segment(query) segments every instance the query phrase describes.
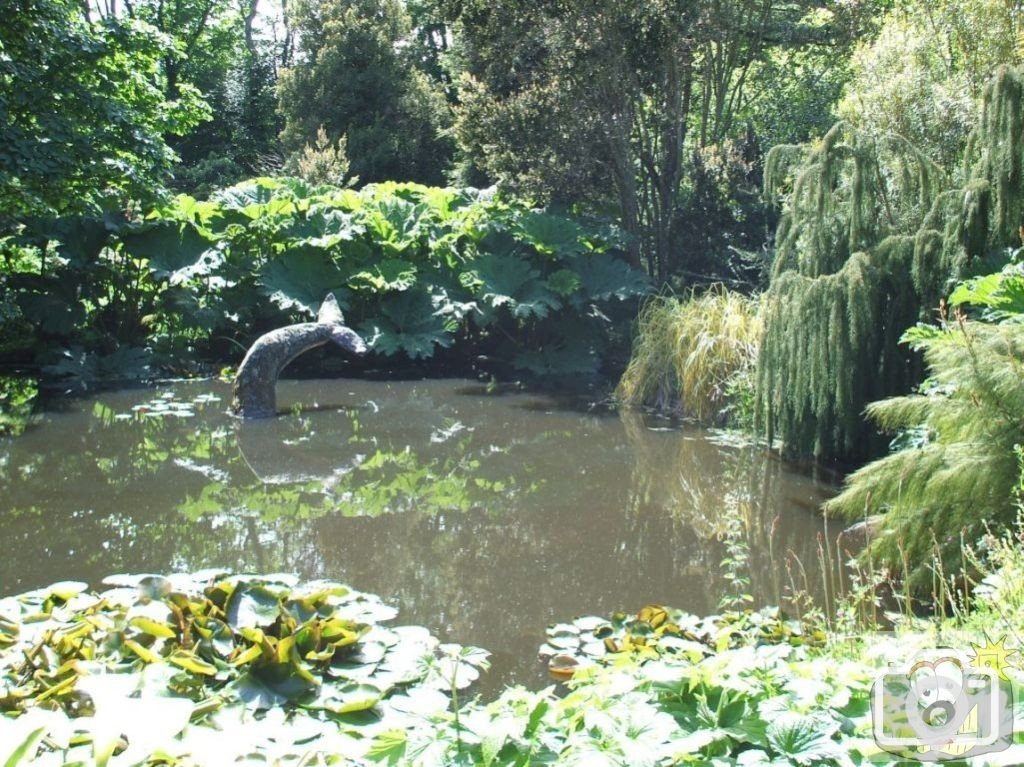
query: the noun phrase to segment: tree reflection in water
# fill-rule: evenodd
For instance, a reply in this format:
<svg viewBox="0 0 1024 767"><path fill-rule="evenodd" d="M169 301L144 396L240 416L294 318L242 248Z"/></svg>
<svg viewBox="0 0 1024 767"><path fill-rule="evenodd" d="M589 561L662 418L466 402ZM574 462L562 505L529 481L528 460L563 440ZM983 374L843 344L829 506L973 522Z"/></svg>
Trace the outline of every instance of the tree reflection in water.
<svg viewBox="0 0 1024 767"><path fill-rule="evenodd" d="M456 641L488 647L497 657L491 685L540 673L533 654L547 623L586 613L605 613L657 600L701 613L714 611L726 585L720 566L729 519L736 519L749 547L750 591L759 605L783 599L789 551L811 569L817 562L818 505L832 489L791 471L760 448L738 445L699 429L658 429L636 414L582 413L527 394L488 395L481 387L450 381L397 382L309 381L281 383L281 402L318 402L317 408L258 423L239 422L226 415L227 387L216 383L174 385L162 410L149 405L169 390L112 392L49 413L21 436L0 442L0 532L8 550L0 562L1 591L8 594L67 577L95 582L110 572L193 570L214 565L259 572L290 571L307 578L330 577L382 595L401 608L401 617Z"/></svg>

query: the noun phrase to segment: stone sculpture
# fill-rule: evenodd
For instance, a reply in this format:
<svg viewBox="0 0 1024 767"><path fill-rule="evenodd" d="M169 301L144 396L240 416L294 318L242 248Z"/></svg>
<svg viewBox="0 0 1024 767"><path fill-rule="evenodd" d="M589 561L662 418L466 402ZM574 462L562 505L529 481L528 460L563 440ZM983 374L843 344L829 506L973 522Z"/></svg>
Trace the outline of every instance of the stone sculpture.
<svg viewBox="0 0 1024 767"><path fill-rule="evenodd" d="M343 316L334 294L328 294L320 308L316 322L294 324L268 332L259 338L252 346L238 369L234 383L233 412L244 418L266 418L276 416L276 383L281 372L290 362L303 353L332 341L351 354L362 355L368 350L366 344L356 332L344 325Z"/></svg>

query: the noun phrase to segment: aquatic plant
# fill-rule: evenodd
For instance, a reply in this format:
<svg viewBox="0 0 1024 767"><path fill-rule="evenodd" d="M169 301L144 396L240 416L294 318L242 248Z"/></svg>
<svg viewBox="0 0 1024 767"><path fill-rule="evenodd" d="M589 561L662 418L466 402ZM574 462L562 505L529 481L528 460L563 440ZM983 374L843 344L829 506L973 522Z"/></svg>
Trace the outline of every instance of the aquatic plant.
<svg viewBox="0 0 1024 767"><path fill-rule="evenodd" d="M736 382L752 372L761 332L758 301L729 290L722 286L715 286L700 294L694 291L683 297L661 296L650 299L644 304L637 321L638 327L629 364L616 389L617 396L626 404L651 406L661 409L677 411L700 422L720 423L726 418L733 399Z"/></svg>
<svg viewBox="0 0 1024 767"><path fill-rule="evenodd" d="M61 583L0 601L0 752L7 764L136 764L156 760L179 764L226 764L241 758L274 761L329 759L340 753L357 758L372 750L375 738L449 709L449 691L469 685L487 665L487 652L440 643L421 627L383 627L397 613L378 599L333 582L299 583L292 575L232 576L214 570L187 575L110 577L107 591L89 592L83 583Z"/></svg>
<svg viewBox="0 0 1024 767"><path fill-rule="evenodd" d="M118 576L119 585L102 594L87 593L81 584L60 584L0 601L0 758L7 767L74 763L86 766L149 764L192 766L238 762L453 767L546 764L658 767L680 764L755 767L896 764L907 755L882 753L872 738L871 686L888 661L910 661L916 650L934 646L935 636L919 630L833 642L818 625L788 619L775 608L699 617L655 604L634 613L584 617L549 627L542 653L567 686L534 691L512 686L491 701L456 702L459 690L474 681L487 663L483 651L439 643L416 627L383 629L378 622L394 615L375 598L351 592L337 584L298 584L284 576L230 577L214 572L185 576ZM260 693L242 700L243 680L302 661L316 682L260 688ZM343 632L310 636L307 629L346 620ZM997 755L998 764L1017 763L1024 748L1018 744ZM951 625L942 633L945 641L979 640L979 634L954 636ZM1001 669L1016 683L1022 676L1012 664ZM224 604L204 622L198 614ZM315 640L323 652L302 653Z"/></svg>

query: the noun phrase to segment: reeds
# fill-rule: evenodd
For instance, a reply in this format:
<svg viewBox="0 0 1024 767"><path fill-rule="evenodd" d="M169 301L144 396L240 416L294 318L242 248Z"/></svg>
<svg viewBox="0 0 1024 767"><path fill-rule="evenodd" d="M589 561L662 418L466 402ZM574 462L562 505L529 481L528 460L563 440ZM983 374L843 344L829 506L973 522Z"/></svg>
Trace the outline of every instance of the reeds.
<svg viewBox="0 0 1024 767"><path fill-rule="evenodd" d="M723 424L731 408L742 407L744 395L743 377L747 378L751 387L761 329L758 301L720 286L714 286L702 294L691 293L685 297L661 296L649 300L638 317L638 332L630 362L617 387L617 396L626 404L651 406L664 410L671 410L703 423Z"/></svg>

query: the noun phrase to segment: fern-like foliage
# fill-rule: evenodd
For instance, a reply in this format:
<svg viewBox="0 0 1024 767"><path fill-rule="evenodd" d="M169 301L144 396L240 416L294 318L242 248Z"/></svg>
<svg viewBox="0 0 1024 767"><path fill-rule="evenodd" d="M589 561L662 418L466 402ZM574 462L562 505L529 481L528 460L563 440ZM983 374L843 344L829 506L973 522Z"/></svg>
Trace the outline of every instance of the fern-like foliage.
<svg viewBox="0 0 1024 767"><path fill-rule="evenodd" d="M887 286L886 274L863 251L850 258L839 272L815 278L788 271L776 279L765 305L764 324L765 328L758 374L759 405L770 434L777 428L789 446L800 446L817 456L851 455L858 451L857 439L865 439L861 427L862 403L889 393L892 379L909 368L904 359L894 354L884 358L881 347L886 341L879 319L888 308L900 309ZM863 375L864 370L875 371L884 366L883 375Z"/></svg>
<svg viewBox="0 0 1024 767"><path fill-rule="evenodd" d="M782 147L772 151L767 165L766 192L774 196L785 192L788 205L777 232L777 255L764 318L765 331L759 354L756 419L769 438L780 437L790 455L812 455L820 459L863 457L880 447L860 418L865 405L873 399L908 390L915 374L912 357L896 345L901 332L916 320L923 300L913 272L914 240L907 235L928 210L935 195L938 168L897 138L883 145L839 123L815 148Z"/></svg>
<svg viewBox="0 0 1024 767"><path fill-rule="evenodd" d="M875 402L867 410L872 419L888 432L912 431L920 436L916 446L907 447L863 467L849 477L844 491L826 506L827 512L851 518L885 512L881 534L871 542L867 556L901 576L906 565L912 586L926 589L932 581L930 566L936 555L946 560L947 572L958 570L962 539L971 543L983 534L987 526L996 527L1012 523L1018 467L1014 449L1024 433L1024 333L1019 322L1005 321L999 324L962 320L941 331L914 334L924 351L931 378L922 393Z"/></svg>

